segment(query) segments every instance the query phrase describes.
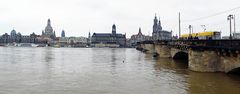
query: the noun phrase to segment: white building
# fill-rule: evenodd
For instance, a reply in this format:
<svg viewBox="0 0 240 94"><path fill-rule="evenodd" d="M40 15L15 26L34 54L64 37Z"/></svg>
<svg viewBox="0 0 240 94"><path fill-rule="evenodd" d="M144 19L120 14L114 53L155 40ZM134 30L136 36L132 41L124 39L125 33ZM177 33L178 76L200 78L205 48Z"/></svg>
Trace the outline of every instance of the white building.
<svg viewBox="0 0 240 94"><path fill-rule="evenodd" d="M136 46L137 44L137 42L146 41L147 40L151 40L152 39L151 36L146 36L142 34L141 29L140 27L139 30L138 34L134 35L131 36L130 41L129 39L130 45L128 46Z"/></svg>

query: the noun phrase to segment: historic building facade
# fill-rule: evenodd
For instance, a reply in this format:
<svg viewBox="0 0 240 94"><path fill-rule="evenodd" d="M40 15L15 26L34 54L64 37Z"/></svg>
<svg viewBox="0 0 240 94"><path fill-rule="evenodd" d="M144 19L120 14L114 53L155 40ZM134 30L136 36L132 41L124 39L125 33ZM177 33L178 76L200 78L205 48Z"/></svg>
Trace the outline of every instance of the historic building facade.
<svg viewBox="0 0 240 94"><path fill-rule="evenodd" d="M92 37L91 38L91 44L94 48L95 47L100 44L104 44L100 46L109 46L113 45L115 47L125 47L126 45L126 34L117 34L116 30L116 26L115 23L112 27L112 33L93 33Z"/></svg>
<svg viewBox="0 0 240 94"><path fill-rule="evenodd" d="M172 38L172 31L170 32L162 29L161 23L160 19L157 19L157 16L155 16L154 21L153 29L152 36L153 40L171 40Z"/></svg>
<svg viewBox="0 0 240 94"><path fill-rule="evenodd" d="M8 33L6 33L1 36L0 37L0 44L16 43L32 43L39 44L43 44L47 43L47 41L43 39L42 39L40 35L35 35L37 34L33 33L29 35L22 35L19 31L17 34L15 29L14 29L10 32L10 36Z"/></svg>
<svg viewBox="0 0 240 94"><path fill-rule="evenodd" d="M56 36L55 32L52 27L51 24L51 20L49 19L48 18L47 25L45 28L46 29L42 31L42 36L45 38L49 38L53 40L57 37Z"/></svg>
<svg viewBox="0 0 240 94"><path fill-rule="evenodd" d="M150 40L153 39L149 36L146 36L142 34L141 29L140 27L139 30L138 34L134 35L132 35L129 41L130 42L130 46L134 47L135 46L137 45L137 42L146 41L146 40Z"/></svg>

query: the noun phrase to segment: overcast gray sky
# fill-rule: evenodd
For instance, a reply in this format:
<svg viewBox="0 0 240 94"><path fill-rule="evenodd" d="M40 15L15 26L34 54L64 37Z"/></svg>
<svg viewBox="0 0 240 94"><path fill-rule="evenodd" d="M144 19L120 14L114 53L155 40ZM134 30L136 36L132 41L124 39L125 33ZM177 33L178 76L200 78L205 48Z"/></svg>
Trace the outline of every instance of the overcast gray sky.
<svg viewBox="0 0 240 94"><path fill-rule="evenodd" d="M117 33L127 33L128 37L138 32L138 28L141 27L143 33L147 35L152 33L153 18L156 12L161 19L163 29L168 30L173 30L174 34L178 34L178 12L181 12L183 21L182 25L182 29L183 33L187 33L187 28L190 23L194 28L194 32L202 31L201 25L206 25L207 30L213 30L222 31L224 35L229 35L229 23L227 20L227 15L231 14L231 13L236 15L237 31L240 31L240 9L238 9L219 15L200 20L196 20L192 21L190 20L196 19L207 16L227 10L238 7L240 7L240 0L0 0L0 35L6 32L9 33L14 27L18 33L19 32L25 35L28 35L33 32L40 34L47 24L47 19L50 18L52 22L52 25L56 33L59 37L63 28L66 32L66 36L87 36L89 31L92 33L95 32L104 32L106 33L111 32L111 28L112 24L117 24Z"/></svg>

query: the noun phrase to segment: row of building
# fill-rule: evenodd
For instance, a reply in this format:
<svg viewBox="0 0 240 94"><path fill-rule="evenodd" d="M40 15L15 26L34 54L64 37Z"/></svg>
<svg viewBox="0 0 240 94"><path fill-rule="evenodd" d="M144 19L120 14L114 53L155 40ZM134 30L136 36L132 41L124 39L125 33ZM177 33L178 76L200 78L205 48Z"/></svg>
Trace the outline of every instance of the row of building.
<svg viewBox="0 0 240 94"><path fill-rule="evenodd" d="M155 15L154 21L152 37L150 36L143 35L140 27L138 34L134 35L132 35L130 39L126 39L126 32L125 34L117 33L117 28L115 24L113 24L111 33L93 33L91 36L90 31L88 38L84 37L67 37L65 36L65 32L66 31L62 30L61 35L61 37L56 37L56 33L51 25L51 20L49 19L48 18L47 25L43 31L42 29L42 34L40 35L33 33L29 35L22 35L19 31L18 34L14 28L10 33L10 35L7 33L3 34L0 38L0 44L19 43L29 43L40 44L57 45L63 47L70 47L68 46L75 47L84 47L88 46L93 47L132 47L136 46L137 42L148 40L167 40L171 39L172 33L162 29L160 18L159 21Z"/></svg>

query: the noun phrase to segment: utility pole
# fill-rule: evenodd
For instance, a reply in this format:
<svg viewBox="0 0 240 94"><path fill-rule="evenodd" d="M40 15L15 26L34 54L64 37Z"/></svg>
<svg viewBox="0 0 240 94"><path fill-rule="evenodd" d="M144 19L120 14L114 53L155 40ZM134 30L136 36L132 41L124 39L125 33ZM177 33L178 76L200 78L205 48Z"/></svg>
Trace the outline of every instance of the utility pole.
<svg viewBox="0 0 240 94"><path fill-rule="evenodd" d="M229 15L227 19L228 20L230 21L230 40L232 40L232 23L233 15Z"/></svg>
<svg viewBox="0 0 240 94"><path fill-rule="evenodd" d="M235 38L236 30L236 16L235 15L233 16L234 20L234 29L233 38Z"/></svg>
<svg viewBox="0 0 240 94"><path fill-rule="evenodd" d="M179 39L181 35L181 16L179 11Z"/></svg>
<svg viewBox="0 0 240 94"><path fill-rule="evenodd" d="M194 32L193 25L192 28L191 26L192 30L191 34L195 33Z"/></svg>

